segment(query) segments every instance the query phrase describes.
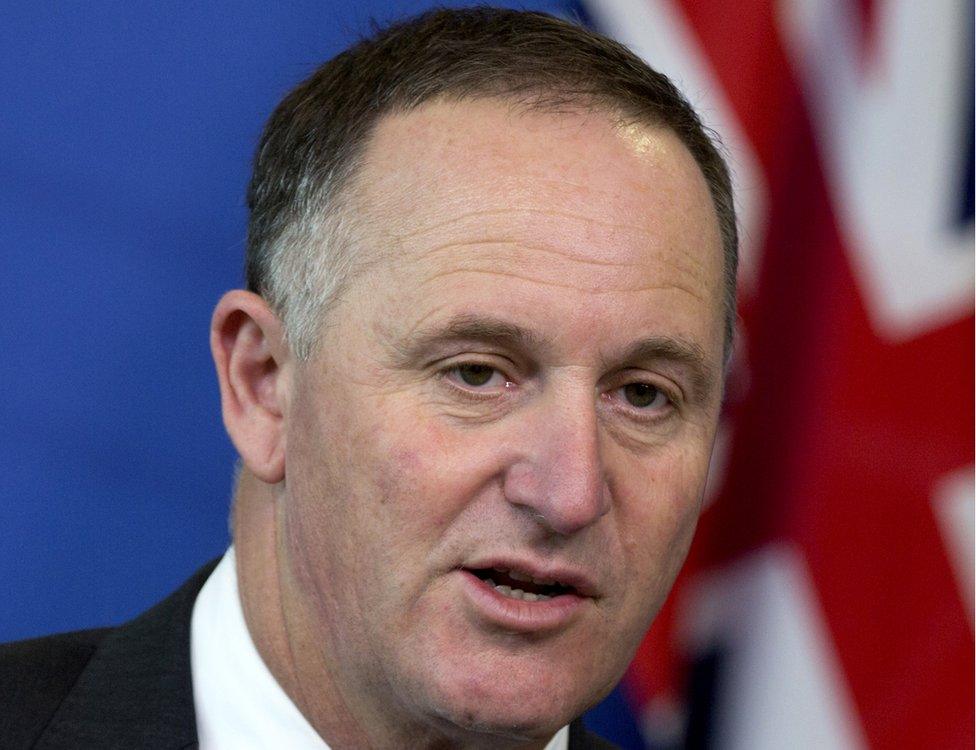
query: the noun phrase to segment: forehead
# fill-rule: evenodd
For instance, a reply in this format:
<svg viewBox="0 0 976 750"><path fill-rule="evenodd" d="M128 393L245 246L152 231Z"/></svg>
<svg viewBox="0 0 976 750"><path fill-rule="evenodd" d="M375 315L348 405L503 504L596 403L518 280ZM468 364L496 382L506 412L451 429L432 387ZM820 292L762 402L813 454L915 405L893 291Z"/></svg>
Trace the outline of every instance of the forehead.
<svg viewBox="0 0 976 750"><path fill-rule="evenodd" d="M484 99L467 101L430 103L409 112L385 117L377 125L352 191L371 215L405 223L390 230L418 228L467 210L475 198L487 209L512 207L530 199L572 210L581 218L602 216L604 207L612 204L613 218L626 226L637 226L655 217L663 221L691 207L704 208L712 220L698 227L703 235L719 232L708 188L694 159L674 133L664 128L621 122L601 110L560 113L529 111L501 101Z"/></svg>
<svg viewBox="0 0 976 750"><path fill-rule="evenodd" d="M395 266L397 283L379 290L415 309L417 298L450 302L454 296L476 301L479 292L497 296L501 276L509 274L508 292L537 291L579 306L583 295L591 312L609 306L618 315L663 306L700 319L699 334L721 314L721 241L709 190L694 159L676 136L666 129L619 123L604 112L545 113L520 111L500 101L438 102L379 122L350 195L366 229L365 246L377 254L379 268ZM647 294L657 285L662 294Z"/></svg>

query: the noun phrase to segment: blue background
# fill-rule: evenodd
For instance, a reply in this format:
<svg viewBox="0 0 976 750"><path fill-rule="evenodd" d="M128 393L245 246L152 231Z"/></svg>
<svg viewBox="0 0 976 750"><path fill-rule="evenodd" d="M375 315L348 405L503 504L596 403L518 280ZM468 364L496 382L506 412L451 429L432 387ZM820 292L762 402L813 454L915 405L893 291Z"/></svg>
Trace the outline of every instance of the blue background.
<svg viewBox="0 0 976 750"><path fill-rule="evenodd" d="M224 0L208 3L28 3L5 7L0 30L0 346L0 422L3 438L0 453L0 641L121 622L168 594L198 566L225 550L234 453L221 425L218 394L208 347L209 317L222 291L240 285L246 216L244 196L251 155L264 121L283 93L377 22L420 12L428 2L231 3ZM596 727L628 746L638 747L637 734L617 694L593 716ZM569 2L525 2L516 6L578 16L582 9Z"/></svg>

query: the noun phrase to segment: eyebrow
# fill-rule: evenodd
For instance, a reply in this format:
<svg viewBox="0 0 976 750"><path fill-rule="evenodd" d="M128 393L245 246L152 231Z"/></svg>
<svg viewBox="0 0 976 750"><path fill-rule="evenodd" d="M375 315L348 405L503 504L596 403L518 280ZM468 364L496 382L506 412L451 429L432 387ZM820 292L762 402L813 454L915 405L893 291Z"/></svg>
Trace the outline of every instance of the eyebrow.
<svg viewBox="0 0 976 750"><path fill-rule="evenodd" d="M443 344L459 341L476 341L488 343L525 352L538 352L550 348L551 340L523 327L505 320L488 316L465 314L460 314L451 318L444 324L428 329L420 329L410 336L400 349L403 361L411 361L419 354Z"/></svg>

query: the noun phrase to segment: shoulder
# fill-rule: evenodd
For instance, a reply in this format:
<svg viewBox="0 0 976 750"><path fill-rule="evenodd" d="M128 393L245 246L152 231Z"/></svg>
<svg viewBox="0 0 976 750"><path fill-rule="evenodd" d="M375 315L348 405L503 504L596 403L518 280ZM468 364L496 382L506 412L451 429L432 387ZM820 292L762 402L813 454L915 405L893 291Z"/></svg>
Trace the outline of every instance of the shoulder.
<svg viewBox="0 0 976 750"><path fill-rule="evenodd" d="M96 629L67 633L4 644L0 644L0 747L28 747L41 733L76 682L109 629Z"/></svg>
<svg viewBox="0 0 976 750"><path fill-rule="evenodd" d="M215 560L197 572L176 592L138 617L115 628L80 631L0 645L0 748L39 748L67 750L122 748L126 750L193 747L196 741L190 657L190 627L193 605L201 586L215 566Z"/></svg>

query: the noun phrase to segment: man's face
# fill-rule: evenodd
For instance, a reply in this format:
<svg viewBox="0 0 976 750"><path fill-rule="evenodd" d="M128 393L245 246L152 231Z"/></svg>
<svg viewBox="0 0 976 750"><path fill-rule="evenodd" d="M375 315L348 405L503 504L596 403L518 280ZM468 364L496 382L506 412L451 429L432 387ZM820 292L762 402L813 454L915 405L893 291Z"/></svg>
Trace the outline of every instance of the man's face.
<svg viewBox="0 0 976 750"><path fill-rule="evenodd" d="M683 561L696 523L720 401L722 356L721 247L717 222L706 184L690 154L668 130L617 126L604 114L517 114L498 102L435 103L381 122L352 192L363 229L358 250L371 259L330 312L318 354L297 369L287 419L286 475L278 550L289 582L284 604L287 621L302 624L297 666L329 664L298 675L306 691L326 680L338 685L351 712L452 730L457 727L525 737L545 737L607 693L621 675Z"/></svg>

